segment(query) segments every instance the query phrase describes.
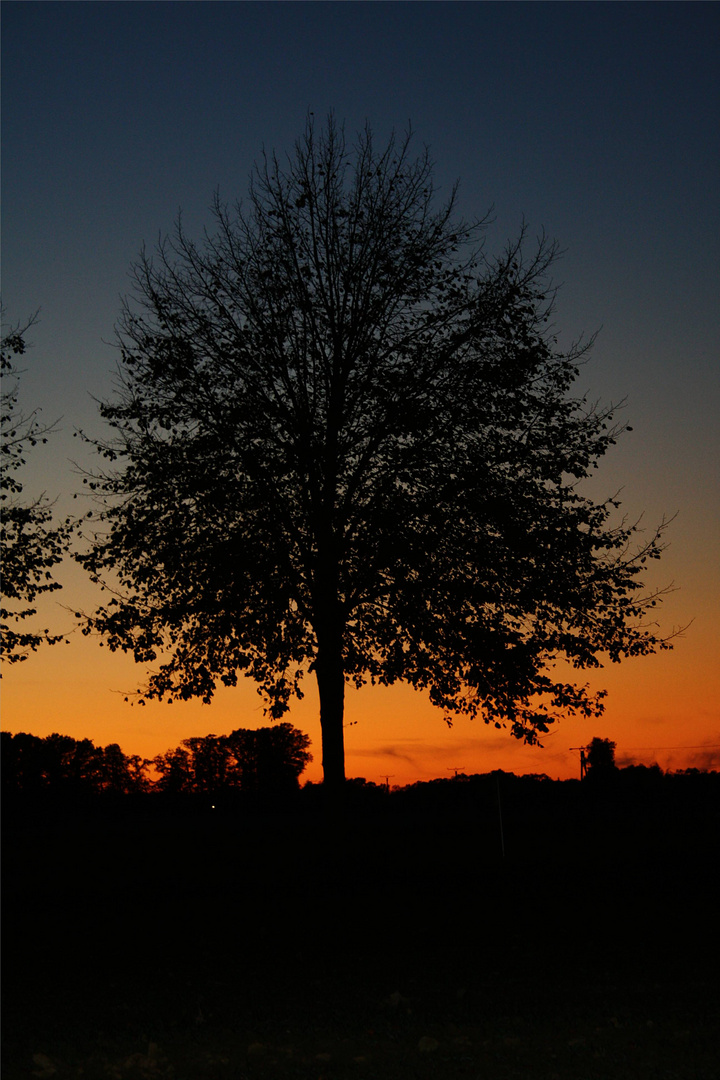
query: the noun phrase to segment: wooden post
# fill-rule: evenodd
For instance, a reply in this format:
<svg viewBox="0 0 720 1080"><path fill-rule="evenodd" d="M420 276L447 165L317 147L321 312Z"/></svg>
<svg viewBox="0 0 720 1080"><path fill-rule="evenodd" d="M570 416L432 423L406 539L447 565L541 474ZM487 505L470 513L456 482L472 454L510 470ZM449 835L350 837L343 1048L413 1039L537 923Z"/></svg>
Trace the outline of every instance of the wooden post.
<svg viewBox="0 0 720 1080"><path fill-rule="evenodd" d="M499 779L499 770L495 772L496 778L496 785L499 819L499 826L502 858L504 861L505 855L504 835L502 813Z"/></svg>
<svg viewBox="0 0 720 1080"><path fill-rule="evenodd" d="M578 750L580 754L580 780L584 779L587 771L587 764L586 753L587 747L574 747L569 750Z"/></svg>

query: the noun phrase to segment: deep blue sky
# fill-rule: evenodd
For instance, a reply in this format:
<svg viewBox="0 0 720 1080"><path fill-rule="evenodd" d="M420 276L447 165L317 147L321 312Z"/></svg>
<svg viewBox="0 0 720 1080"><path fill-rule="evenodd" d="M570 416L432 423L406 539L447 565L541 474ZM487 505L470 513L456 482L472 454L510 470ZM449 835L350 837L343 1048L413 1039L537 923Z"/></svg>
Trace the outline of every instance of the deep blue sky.
<svg viewBox="0 0 720 1080"><path fill-rule="evenodd" d="M556 272L561 289L556 322L566 338L603 327L583 383L596 397L629 399L626 416L636 429L613 454L602 477L608 491L622 484L630 515L646 509L649 521L679 511L664 575L683 587L667 608L671 624L697 619L692 648L709 658L717 643L718 465L720 242L720 7L714 3L94 3L2 3L2 220L4 305L13 321L41 307L23 386L23 400L63 419L64 432L35 466L44 487L65 497L75 482L67 463L73 426L98 427L91 395L106 396L111 384L113 326L138 248L170 230L180 207L193 235L210 223L208 206L216 187L229 199L243 194L251 168L263 146L284 152L301 132L308 107L321 119L332 108L351 135L368 120L382 140L411 121L419 144L428 143L444 190L460 177L462 210L468 216L496 212L488 242L497 247L527 219L533 233L543 228L567 251Z"/></svg>
<svg viewBox="0 0 720 1080"><path fill-rule="evenodd" d="M352 133L368 119L381 137L411 120L419 142L429 143L443 183L461 178L462 207L470 215L496 208L495 242L516 231L523 214L535 231L543 227L569 252L558 273L565 284L559 325L574 332L603 325L602 360L613 395L640 392L637 409L668 355L711 366L717 337L718 209L719 54L720 9L715 4L191 3L10 3L3 3L3 256L5 304L13 315L41 305L45 334L61 349L52 386L65 402L68 382L84 379L102 392L107 365L98 340L110 336L128 266L142 243L169 229L180 206L192 230L208 221L207 207L216 186L229 198L242 193L260 147L290 148L310 107L321 117L332 108ZM665 404L660 386L647 405ZM675 387L666 387L667 404L675 402Z"/></svg>

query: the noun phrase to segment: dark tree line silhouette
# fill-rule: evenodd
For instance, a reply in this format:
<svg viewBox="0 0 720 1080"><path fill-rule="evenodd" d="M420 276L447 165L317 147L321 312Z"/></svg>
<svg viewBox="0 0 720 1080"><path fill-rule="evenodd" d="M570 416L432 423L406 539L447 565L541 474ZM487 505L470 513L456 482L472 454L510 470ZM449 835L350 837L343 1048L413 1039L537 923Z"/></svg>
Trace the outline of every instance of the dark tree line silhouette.
<svg viewBox="0 0 720 1080"><path fill-rule="evenodd" d="M79 740L56 732L44 738L25 733L12 734L4 731L0 733L2 754L1 762L3 794L20 793L30 797L43 794L84 795L108 793L123 795L137 794L149 790L150 782L147 773L147 762L137 755L125 755L117 743L98 748L89 738Z"/></svg>
<svg viewBox="0 0 720 1080"><path fill-rule="evenodd" d="M299 777L311 758L308 737L287 722L273 727L254 730L239 729L226 736L211 735L186 739L176 748L150 759L124 754L118 743L99 748L89 739L79 740L55 733L43 738L29 734L2 732L2 782L4 795L20 794L27 797L46 795L77 796L162 794L171 795L219 795L230 792L257 795L280 795L297 790Z"/></svg>
<svg viewBox="0 0 720 1080"><path fill-rule="evenodd" d="M279 796L299 791L299 778L311 759L308 736L286 723L254 730L238 729L226 735L187 738L178 746L150 759L124 753L116 742L100 748L89 739L78 740L58 733L40 737L25 733L0 732L3 795L39 795L192 796L218 797L234 793ZM585 780L553 780L544 774L517 775L499 770L484 774L461 774L391 788L360 777L347 779L348 804L367 809L386 807L392 802L405 808L457 808L481 796L493 803L500 782L521 802L530 792L595 791L628 794L666 793L671 789L718 785L720 773L693 768L664 772L658 764L615 766L613 742L596 738L591 741ZM306 782L304 789L309 804L321 793L323 785Z"/></svg>
<svg viewBox="0 0 720 1080"><path fill-rule="evenodd" d="M186 739L179 747L153 759L151 764L160 776L155 785L158 791L176 794L216 794L237 791L254 794L273 793L282 794L297 789L299 777L312 757L308 749L310 739L287 722L275 726L251 730L239 729L226 736L211 735Z"/></svg>

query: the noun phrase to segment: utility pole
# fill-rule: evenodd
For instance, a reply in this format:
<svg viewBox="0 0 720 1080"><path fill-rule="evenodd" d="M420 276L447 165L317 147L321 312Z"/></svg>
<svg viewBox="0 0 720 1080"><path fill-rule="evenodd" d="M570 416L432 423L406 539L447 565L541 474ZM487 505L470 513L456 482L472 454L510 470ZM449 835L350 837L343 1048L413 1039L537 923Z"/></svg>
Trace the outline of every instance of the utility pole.
<svg viewBox="0 0 720 1080"><path fill-rule="evenodd" d="M389 794L389 779L393 777L394 777L395 774L388 774L390 775L385 775L385 784L386 790Z"/></svg>
<svg viewBox="0 0 720 1080"><path fill-rule="evenodd" d="M501 770L496 770L495 772L498 809L499 831L500 835L501 853L504 862L505 857L505 846L502 813L502 807L500 789L500 774Z"/></svg>
<svg viewBox="0 0 720 1080"><path fill-rule="evenodd" d="M568 748L572 751L577 750L580 754L580 780L584 779L587 771L587 762L586 755L587 747L582 747Z"/></svg>
<svg viewBox="0 0 720 1080"><path fill-rule="evenodd" d="M450 767L445 770L454 772L454 778L457 778L459 772L464 772L464 767Z"/></svg>

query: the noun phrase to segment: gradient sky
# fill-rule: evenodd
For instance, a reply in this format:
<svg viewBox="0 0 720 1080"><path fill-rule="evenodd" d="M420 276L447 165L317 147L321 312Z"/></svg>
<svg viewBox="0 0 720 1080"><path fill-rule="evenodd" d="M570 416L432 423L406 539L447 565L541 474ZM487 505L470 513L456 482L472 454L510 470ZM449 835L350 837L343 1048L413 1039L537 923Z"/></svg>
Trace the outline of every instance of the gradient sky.
<svg viewBox="0 0 720 1080"><path fill-rule="evenodd" d="M113 327L139 247L171 229L180 207L190 235L201 233L215 188L230 201L245 192L252 164L264 147L290 150L310 108L321 118L332 108L351 136L368 120L380 139L412 122L419 150L428 143L444 191L459 177L461 210L470 217L495 208L487 242L496 249L527 220L532 232L543 229L563 247L557 320L563 342L602 328L581 387L603 401L627 398L625 417L634 428L606 460L594 488L599 499L623 487L624 508L631 520L643 514L648 527L675 513L668 551L649 578L652 585L676 584L658 615L665 633L691 623L672 651L601 671L591 681L610 690L605 718L559 725L541 750L525 748L506 735L460 718L450 731L425 698L404 687L347 691L347 773L395 783L495 768L565 777L578 774L577 747L596 735L616 740L618 761L659 762L663 767L720 766L720 513L718 491L720 232L720 7L715 3L31 3L2 3L2 290L8 318L16 322L40 307L42 320L31 332L20 397L26 409L40 406L47 421L62 416L61 432L32 458L25 493L58 496L58 511L79 509L71 494L81 486L70 461L83 458L74 430L102 431L94 400L112 391ZM220 693L213 704L127 706L122 695L143 677L131 661L74 632L69 645L47 649L4 672L2 727L44 735L56 730L152 757L188 737L265 723L253 685ZM88 606L92 597L79 569L69 565L60 574L66 588L42 607L54 627L72 630L74 620L58 605ZM312 738L315 760L305 776L321 778L317 697L309 679L307 697L288 717Z"/></svg>

